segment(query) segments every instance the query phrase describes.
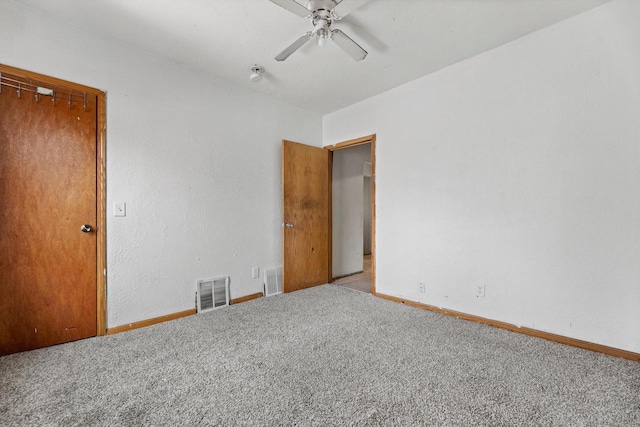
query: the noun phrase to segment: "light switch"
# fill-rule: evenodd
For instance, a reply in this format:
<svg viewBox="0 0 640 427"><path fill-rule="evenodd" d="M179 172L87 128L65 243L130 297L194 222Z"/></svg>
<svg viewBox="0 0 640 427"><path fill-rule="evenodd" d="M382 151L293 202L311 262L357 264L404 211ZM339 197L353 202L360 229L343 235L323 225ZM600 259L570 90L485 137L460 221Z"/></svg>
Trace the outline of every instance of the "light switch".
<svg viewBox="0 0 640 427"><path fill-rule="evenodd" d="M124 202L115 202L114 205L114 216L117 217L125 217L126 215L126 203Z"/></svg>
<svg viewBox="0 0 640 427"><path fill-rule="evenodd" d="M259 278L259 267L255 267L253 268L252 269L252 278Z"/></svg>

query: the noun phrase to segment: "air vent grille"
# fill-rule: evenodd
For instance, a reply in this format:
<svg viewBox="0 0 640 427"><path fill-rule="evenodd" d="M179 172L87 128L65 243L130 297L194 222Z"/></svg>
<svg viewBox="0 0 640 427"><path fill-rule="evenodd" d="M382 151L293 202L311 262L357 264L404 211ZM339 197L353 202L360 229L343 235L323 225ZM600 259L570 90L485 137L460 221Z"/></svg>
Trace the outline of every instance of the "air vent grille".
<svg viewBox="0 0 640 427"><path fill-rule="evenodd" d="M217 307L228 305L227 282L224 278L223 280L216 280L213 285L214 287L214 306Z"/></svg>
<svg viewBox="0 0 640 427"><path fill-rule="evenodd" d="M282 267L278 267L270 269L266 269L264 275L264 281L265 295L270 296L282 293Z"/></svg>
<svg viewBox="0 0 640 427"><path fill-rule="evenodd" d="M197 307L198 313L202 313L221 307L229 305L229 276L224 276L216 278L199 280L197 283Z"/></svg>

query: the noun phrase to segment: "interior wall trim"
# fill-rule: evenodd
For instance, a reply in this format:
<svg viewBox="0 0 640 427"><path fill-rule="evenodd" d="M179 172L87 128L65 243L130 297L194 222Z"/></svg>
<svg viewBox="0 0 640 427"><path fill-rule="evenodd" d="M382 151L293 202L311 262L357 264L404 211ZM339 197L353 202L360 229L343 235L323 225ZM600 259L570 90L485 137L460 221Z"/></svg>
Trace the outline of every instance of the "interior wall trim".
<svg viewBox="0 0 640 427"><path fill-rule="evenodd" d="M392 296L376 292L375 296L388 300L418 308L470 321L477 323L489 325L494 327L563 344L630 360L640 362L640 354L625 350L581 340L547 332L525 327L521 327L508 323L437 307L402 298Z"/></svg>
<svg viewBox="0 0 640 427"><path fill-rule="evenodd" d="M140 321L126 324L110 328L107 329L107 334L111 335L136 329L145 327L164 322L190 316L196 314L197 310L195 308L187 310ZM261 292L248 295L231 300L230 304L236 304L248 301L262 297L263 293Z"/></svg>
<svg viewBox="0 0 640 427"><path fill-rule="evenodd" d="M244 302L263 297L263 292L258 292L260 293L256 293L237 298L231 300L230 303L232 305Z"/></svg>
<svg viewBox="0 0 640 427"><path fill-rule="evenodd" d="M373 134L366 136L345 141L332 145L325 146L324 148L330 151L333 151L345 148L352 147L369 143L374 142L376 138L376 134ZM373 164L373 158L372 161ZM372 173L373 176L373 170Z"/></svg>
<svg viewBox="0 0 640 427"><path fill-rule="evenodd" d="M107 329L107 335L111 335L136 329L145 327L164 322L184 317L190 316L196 314L196 309L194 308L188 310L161 316L136 322L126 324L110 328Z"/></svg>

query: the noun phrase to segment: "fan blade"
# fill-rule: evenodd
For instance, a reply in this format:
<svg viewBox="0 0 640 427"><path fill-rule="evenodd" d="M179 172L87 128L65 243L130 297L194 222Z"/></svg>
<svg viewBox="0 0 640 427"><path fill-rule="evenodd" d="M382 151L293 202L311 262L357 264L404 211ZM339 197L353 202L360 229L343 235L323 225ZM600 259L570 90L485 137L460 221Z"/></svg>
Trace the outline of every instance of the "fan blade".
<svg viewBox="0 0 640 427"><path fill-rule="evenodd" d="M294 0L269 0L273 3L276 4L289 11L301 17L306 17L310 15L310 11L306 8L301 5Z"/></svg>
<svg viewBox="0 0 640 427"><path fill-rule="evenodd" d="M299 38L293 43L274 58L278 61L284 61L292 54L310 40L312 36L312 32L309 32Z"/></svg>
<svg viewBox="0 0 640 427"><path fill-rule="evenodd" d="M362 6L371 0L339 0L341 1L336 1L337 5L333 8L332 12L336 15L341 19L345 17L355 10Z"/></svg>
<svg viewBox="0 0 640 427"><path fill-rule="evenodd" d="M360 61L366 57L368 53L360 46L343 32L339 29L331 30L332 38L336 44L355 60Z"/></svg>

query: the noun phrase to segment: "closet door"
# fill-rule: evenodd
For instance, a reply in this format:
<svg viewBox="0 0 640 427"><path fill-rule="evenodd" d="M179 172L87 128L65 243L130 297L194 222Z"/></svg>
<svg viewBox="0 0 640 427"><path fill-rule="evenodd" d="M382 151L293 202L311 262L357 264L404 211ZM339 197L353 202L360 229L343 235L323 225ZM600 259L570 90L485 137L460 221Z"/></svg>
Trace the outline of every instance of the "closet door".
<svg viewBox="0 0 640 427"><path fill-rule="evenodd" d="M95 96L18 77L3 73L0 97L0 355L62 343L96 335L96 307L97 219L96 128L97 120Z"/></svg>

